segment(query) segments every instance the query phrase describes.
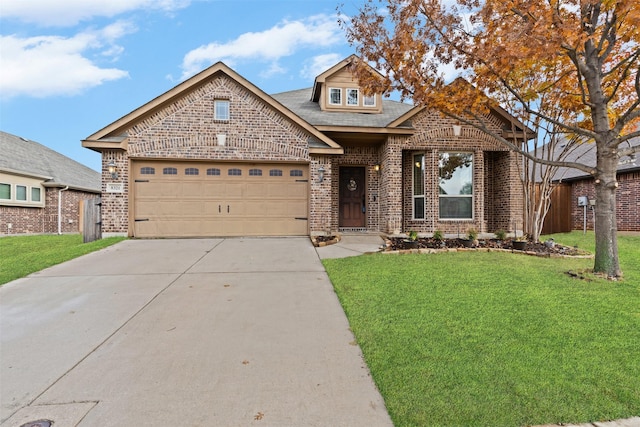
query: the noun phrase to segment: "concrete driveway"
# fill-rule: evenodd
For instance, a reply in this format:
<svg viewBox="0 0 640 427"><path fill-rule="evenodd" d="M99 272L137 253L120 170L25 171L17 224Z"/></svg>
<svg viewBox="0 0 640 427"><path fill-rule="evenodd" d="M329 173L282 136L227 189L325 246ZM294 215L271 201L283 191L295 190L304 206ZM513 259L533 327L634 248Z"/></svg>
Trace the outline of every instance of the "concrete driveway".
<svg viewBox="0 0 640 427"><path fill-rule="evenodd" d="M329 280L315 250L307 238L129 240L0 287L0 389L2 426L20 426L27 422L45 419L54 421L54 427L77 426L392 426L383 401L373 384Z"/></svg>

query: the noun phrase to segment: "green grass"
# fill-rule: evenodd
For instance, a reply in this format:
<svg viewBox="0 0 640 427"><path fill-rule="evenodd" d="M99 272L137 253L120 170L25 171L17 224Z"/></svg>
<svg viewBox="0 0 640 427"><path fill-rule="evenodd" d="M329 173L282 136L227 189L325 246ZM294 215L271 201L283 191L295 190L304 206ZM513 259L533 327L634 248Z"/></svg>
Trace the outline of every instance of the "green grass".
<svg viewBox="0 0 640 427"><path fill-rule="evenodd" d="M84 244L82 235L76 234L70 235L43 235L13 236L0 238L0 285L63 262L103 248L124 240L123 236L107 238Z"/></svg>
<svg viewBox="0 0 640 427"><path fill-rule="evenodd" d="M508 253L449 253L426 255L375 255L323 261L373 376L396 426L519 426L552 423L573 423L622 418L640 414L640 237L620 237L621 263L625 272L625 281L609 282L604 280L582 281L568 277L565 271L591 268L593 259L548 259ZM573 233L553 236L556 241L591 249L593 236Z"/></svg>

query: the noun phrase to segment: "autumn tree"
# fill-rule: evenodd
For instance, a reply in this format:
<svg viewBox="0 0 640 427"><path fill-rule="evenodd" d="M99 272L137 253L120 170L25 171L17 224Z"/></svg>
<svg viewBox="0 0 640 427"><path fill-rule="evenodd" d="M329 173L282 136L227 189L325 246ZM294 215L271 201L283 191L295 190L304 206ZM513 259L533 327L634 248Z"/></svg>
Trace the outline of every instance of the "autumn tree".
<svg viewBox="0 0 640 427"><path fill-rule="evenodd" d="M640 10L636 0L448 0L369 0L350 18L342 11L341 23L363 63L370 63L385 76L370 75L360 63L354 70L367 93L399 91L402 97L479 128L527 158L546 165L575 168L593 176L596 189L596 250L594 270L615 277L621 276L618 255L616 216L616 171L620 159L640 151L640 146L631 139L640 135L638 124L640 117ZM555 132L585 143L596 144L597 165L535 157L524 147L492 131L485 118L490 103L496 103L524 123L536 118L554 126ZM453 81L442 73L443 67L455 67L460 78ZM541 107L543 96L547 105L555 106L553 114Z"/></svg>

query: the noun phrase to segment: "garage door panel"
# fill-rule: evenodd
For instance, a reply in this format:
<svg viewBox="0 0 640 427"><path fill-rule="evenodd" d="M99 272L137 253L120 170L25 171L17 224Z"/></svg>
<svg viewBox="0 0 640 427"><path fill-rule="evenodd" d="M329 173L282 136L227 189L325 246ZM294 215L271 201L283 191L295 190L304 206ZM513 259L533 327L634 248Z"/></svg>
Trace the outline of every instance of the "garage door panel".
<svg viewBox="0 0 640 427"><path fill-rule="evenodd" d="M308 183L305 178L308 173L308 165L254 164L207 162L134 161L134 219L144 219L134 222L134 235L138 237L242 236L261 235L306 235L308 231ZM154 168L157 174L142 175L141 167ZM178 175L163 175L164 168L176 168ZM198 175L185 175L186 169L198 169ZM237 175L228 175L229 169L234 169ZM302 171L291 175L290 170ZM263 170L261 176L255 169ZM254 168L254 176L248 172ZM271 170L280 171L271 175Z"/></svg>

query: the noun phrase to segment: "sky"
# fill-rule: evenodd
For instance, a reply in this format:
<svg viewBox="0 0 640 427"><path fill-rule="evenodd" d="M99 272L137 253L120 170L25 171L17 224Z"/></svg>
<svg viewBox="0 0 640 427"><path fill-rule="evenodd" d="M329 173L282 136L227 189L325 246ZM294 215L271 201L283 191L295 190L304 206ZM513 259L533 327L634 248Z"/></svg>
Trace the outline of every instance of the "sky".
<svg viewBox="0 0 640 427"><path fill-rule="evenodd" d="M82 140L216 62L222 61L268 94L312 87L315 76L355 52L338 23L337 5L348 15L354 15L366 0L7 0L0 2L0 130L40 143L96 170L100 171L100 154L80 146Z"/></svg>

